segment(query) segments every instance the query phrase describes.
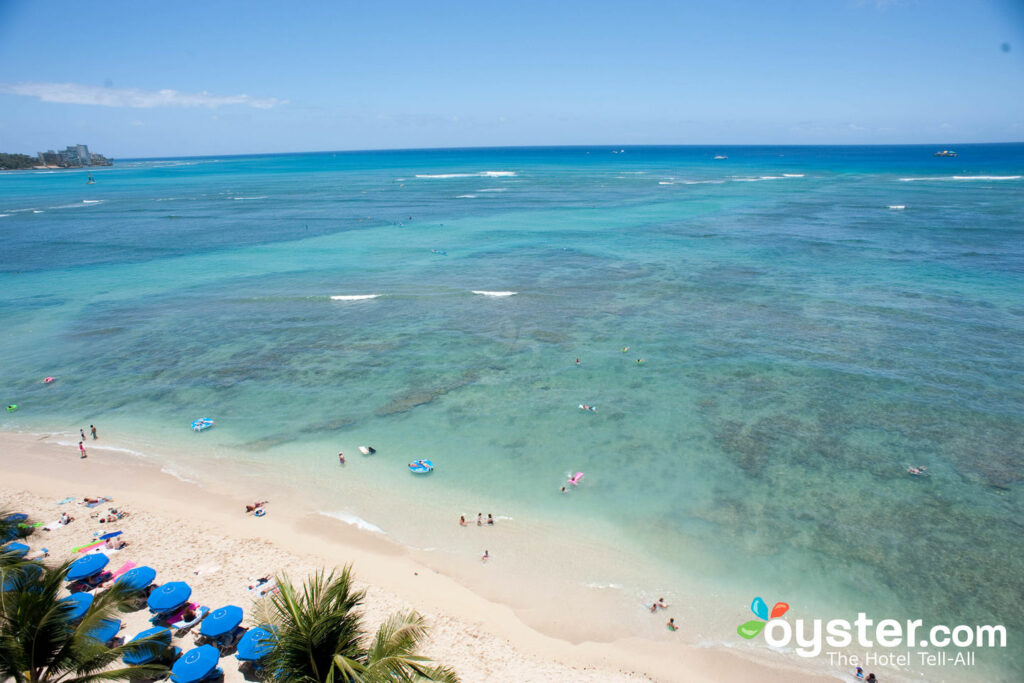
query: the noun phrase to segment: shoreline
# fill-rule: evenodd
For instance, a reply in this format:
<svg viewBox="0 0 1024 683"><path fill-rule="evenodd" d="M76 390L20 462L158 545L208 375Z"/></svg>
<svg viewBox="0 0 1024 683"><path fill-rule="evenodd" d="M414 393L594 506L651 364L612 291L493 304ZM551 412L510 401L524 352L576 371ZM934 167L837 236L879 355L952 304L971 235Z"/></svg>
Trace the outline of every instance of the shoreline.
<svg viewBox="0 0 1024 683"><path fill-rule="evenodd" d="M279 566L253 567L249 574L234 576L231 585L242 586L252 575L273 574L285 567L339 567L351 562L357 581L370 586L366 609L370 625L378 603L390 605L382 614L409 606L424 614L439 635L430 637L423 653L460 670L464 681L483 680L496 674L494 661L511 668L499 675L527 680L608 680L709 681L757 679L767 681L821 680L823 673L815 674L766 649L763 657L717 647L695 647L633 636L605 641L579 640L571 623L586 616L569 604L562 624L546 621L542 631L526 623L514 607L492 600L418 558L419 553L382 536L307 508L285 494L244 491L229 482L207 479L205 485L188 482L160 470L160 463L105 448L83 461L49 435L0 433L0 463L6 477L2 497L7 506L19 490L31 492L44 508L67 496L108 496L134 513L123 524L134 541L142 537L130 528L143 517L169 539L184 534L218 535L217 549L240 543L271 550ZM188 576L171 576L146 551L149 543L140 543L122 551L127 559L156 566L159 581L192 578ZM29 538L33 548L59 534L86 540L84 532L102 528L85 518L83 525ZM241 513L245 500L269 498L268 515L258 519ZM59 550L51 547L51 560L62 561ZM293 581L300 582L306 574L291 571ZM196 519L204 520L199 533Z"/></svg>

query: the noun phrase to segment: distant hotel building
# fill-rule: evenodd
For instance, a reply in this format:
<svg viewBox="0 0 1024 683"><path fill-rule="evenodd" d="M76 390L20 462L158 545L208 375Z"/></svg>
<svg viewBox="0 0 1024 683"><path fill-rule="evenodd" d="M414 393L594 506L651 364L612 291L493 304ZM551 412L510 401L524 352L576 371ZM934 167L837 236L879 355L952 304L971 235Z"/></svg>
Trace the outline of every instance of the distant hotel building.
<svg viewBox="0 0 1024 683"><path fill-rule="evenodd" d="M95 166L111 166L113 161L99 154L90 153L87 145L69 146L64 150L58 152L53 150L38 153L38 157L41 163L46 166L72 167Z"/></svg>

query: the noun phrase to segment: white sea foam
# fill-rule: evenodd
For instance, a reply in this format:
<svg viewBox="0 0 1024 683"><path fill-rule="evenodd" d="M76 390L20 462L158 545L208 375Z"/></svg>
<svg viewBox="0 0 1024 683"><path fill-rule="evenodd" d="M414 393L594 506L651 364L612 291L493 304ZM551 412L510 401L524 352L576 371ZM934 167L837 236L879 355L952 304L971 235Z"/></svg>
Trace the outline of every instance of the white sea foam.
<svg viewBox="0 0 1024 683"><path fill-rule="evenodd" d="M476 191L482 193L503 192L507 191L507 188L488 188L484 189L480 189Z"/></svg>
<svg viewBox="0 0 1024 683"><path fill-rule="evenodd" d="M1014 175L1010 176L953 176L953 180L1018 180L1023 177L1020 175Z"/></svg>
<svg viewBox="0 0 1024 683"><path fill-rule="evenodd" d="M726 182L725 180L685 180L681 182L687 185L710 184L722 184Z"/></svg>
<svg viewBox="0 0 1024 683"><path fill-rule="evenodd" d="M329 297L333 300L340 301L354 301L374 299L380 296L380 294L366 294L364 295L333 295Z"/></svg>
<svg viewBox="0 0 1024 683"><path fill-rule="evenodd" d="M187 483L196 484L200 483L198 480L187 477L183 475L177 471L171 468L165 466L161 468L161 472L172 476L179 480Z"/></svg>
<svg viewBox="0 0 1024 683"><path fill-rule="evenodd" d="M255 196L251 197L239 196L234 196L233 199L236 200L257 200L269 198L266 196Z"/></svg>
<svg viewBox="0 0 1024 683"><path fill-rule="evenodd" d="M383 534L387 533L383 529L355 515L345 512L328 512L320 511L319 514L336 519L370 532Z"/></svg>
<svg viewBox="0 0 1024 683"><path fill-rule="evenodd" d="M83 205L84 204L96 204L101 203L105 200L82 200Z"/></svg>
<svg viewBox="0 0 1024 683"><path fill-rule="evenodd" d="M5 217L7 217L11 215L12 214L0 214L0 218Z"/></svg>
<svg viewBox="0 0 1024 683"><path fill-rule="evenodd" d="M978 176L943 176L921 177L908 177L898 179L902 182L929 181L970 181L979 180L986 181L1009 180L1020 180L1023 176L1019 175L1003 176L997 176L982 175Z"/></svg>
<svg viewBox="0 0 1024 683"><path fill-rule="evenodd" d="M32 213L37 214L45 212L42 210L32 210Z"/></svg>
<svg viewBox="0 0 1024 683"><path fill-rule="evenodd" d="M673 185L676 183L673 181L659 181L658 185Z"/></svg>
<svg viewBox="0 0 1024 683"><path fill-rule="evenodd" d="M906 208L906 206L904 205L889 205L888 208L894 210L902 210Z"/></svg>
<svg viewBox="0 0 1024 683"><path fill-rule="evenodd" d="M485 296L498 297L506 297L515 295L519 292L511 291L498 291L476 290L472 290L472 293Z"/></svg>
<svg viewBox="0 0 1024 683"><path fill-rule="evenodd" d="M476 195L472 194L465 194L461 195L459 195L455 198L476 198Z"/></svg>
<svg viewBox="0 0 1024 683"><path fill-rule="evenodd" d="M614 590L622 589L622 585L615 583L609 583L589 582L584 584L585 587L593 589L616 589Z"/></svg>
<svg viewBox="0 0 1024 683"><path fill-rule="evenodd" d="M416 174L415 178L424 179L446 179L457 178L480 177L489 177L493 178L502 177L512 177L516 176L516 171L481 171L483 172L471 173L428 174Z"/></svg>
<svg viewBox="0 0 1024 683"><path fill-rule="evenodd" d="M805 177L805 174L783 174L783 177L791 178L789 177L796 178Z"/></svg>

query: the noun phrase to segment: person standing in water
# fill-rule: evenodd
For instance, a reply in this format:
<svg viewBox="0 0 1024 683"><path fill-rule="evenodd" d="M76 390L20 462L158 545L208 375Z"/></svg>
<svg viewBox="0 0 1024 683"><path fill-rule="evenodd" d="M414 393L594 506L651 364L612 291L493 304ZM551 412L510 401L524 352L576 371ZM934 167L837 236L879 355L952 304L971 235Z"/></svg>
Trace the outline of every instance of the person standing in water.
<svg viewBox="0 0 1024 683"><path fill-rule="evenodd" d="M97 436L97 431L94 425L90 425L90 429L92 437L95 441L98 437Z"/></svg>
<svg viewBox="0 0 1024 683"><path fill-rule="evenodd" d="M82 441L86 440L86 436L84 430L85 429L80 428L80 437Z"/></svg>

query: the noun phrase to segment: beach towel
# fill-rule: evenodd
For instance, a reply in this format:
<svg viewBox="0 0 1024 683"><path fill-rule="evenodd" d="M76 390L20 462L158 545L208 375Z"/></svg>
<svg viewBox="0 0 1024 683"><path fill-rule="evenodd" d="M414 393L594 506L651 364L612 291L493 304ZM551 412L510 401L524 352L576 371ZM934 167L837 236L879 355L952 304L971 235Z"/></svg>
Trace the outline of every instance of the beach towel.
<svg viewBox="0 0 1024 683"><path fill-rule="evenodd" d="M83 553L98 547L104 545L105 541L100 541L98 542L94 542L86 545L73 548L73 552Z"/></svg>
<svg viewBox="0 0 1024 683"><path fill-rule="evenodd" d="M65 504L73 501L76 500L74 497L68 497L61 500L59 501L55 504L60 505Z"/></svg>
<svg viewBox="0 0 1024 683"><path fill-rule="evenodd" d="M111 580L117 579L120 576L136 566L136 563L130 561L126 562L111 575Z"/></svg>
<svg viewBox="0 0 1024 683"><path fill-rule="evenodd" d="M277 590L276 581L272 579L270 580L253 586L247 589L250 593L258 597L264 597L268 594Z"/></svg>

